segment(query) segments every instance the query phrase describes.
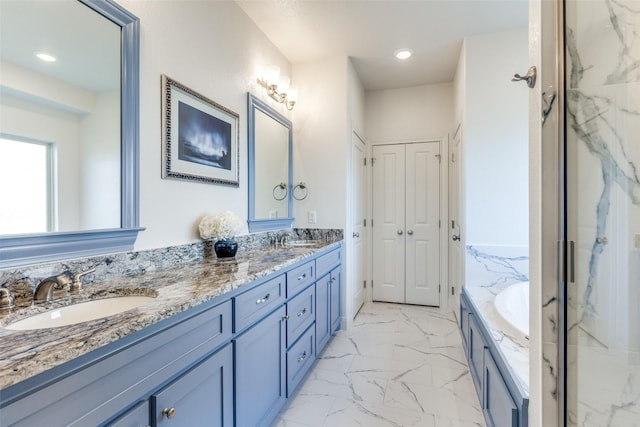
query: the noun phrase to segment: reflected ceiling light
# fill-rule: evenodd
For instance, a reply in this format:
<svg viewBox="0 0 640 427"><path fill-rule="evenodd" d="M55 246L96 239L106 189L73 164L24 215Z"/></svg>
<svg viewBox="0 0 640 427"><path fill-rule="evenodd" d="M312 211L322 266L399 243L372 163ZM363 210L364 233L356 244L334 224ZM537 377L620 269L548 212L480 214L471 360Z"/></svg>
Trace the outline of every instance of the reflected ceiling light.
<svg viewBox="0 0 640 427"><path fill-rule="evenodd" d="M412 56L413 52L412 50L408 49L398 49L394 54L395 57L402 60L407 59Z"/></svg>
<svg viewBox="0 0 640 427"><path fill-rule="evenodd" d="M53 56L49 54L42 52L36 53L36 55L40 60L41 60L45 62L55 62L56 60L57 59Z"/></svg>
<svg viewBox="0 0 640 427"><path fill-rule="evenodd" d="M280 76L280 68L276 66L270 66L264 70L262 77L258 78L258 82L267 89L267 93L271 98L280 103L283 103L288 110L292 110L296 103L298 92L296 88L290 86L290 77Z"/></svg>

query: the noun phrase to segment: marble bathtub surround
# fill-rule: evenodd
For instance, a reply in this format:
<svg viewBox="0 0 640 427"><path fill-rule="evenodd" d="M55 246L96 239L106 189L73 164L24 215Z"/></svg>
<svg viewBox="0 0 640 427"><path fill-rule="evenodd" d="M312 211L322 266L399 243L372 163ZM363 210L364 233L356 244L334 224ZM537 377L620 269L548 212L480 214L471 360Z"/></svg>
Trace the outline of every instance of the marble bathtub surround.
<svg viewBox="0 0 640 427"><path fill-rule="evenodd" d="M354 426L437 427L486 426L465 358L458 327L452 313L445 313L436 308L384 303L365 303L354 321L352 328L340 331L320 356L316 365L295 396L279 415L271 427L350 427Z"/></svg>
<svg viewBox="0 0 640 427"><path fill-rule="evenodd" d="M275 246L247 245L245 250L232 259L218 259L214 256L196 256L198 249L191 246L116 255L107 262L106 257L92 258L93 262L100 260L96 266L98 275L111 266L124 275L104 274L102 279L84 287L78 295L68 295L55 300L51 303L15 310L0 319L0 390L156 323L162 320L237 289L255 280L282 269L312 255L319 250L337 247L341 240L329 238L325 240L316 239L314 246L284 248ZM147 295L156 297L152 303L109 317L63 327L28 331L9 331L1 326L41 312L76 302L122 295ZM177 262L171 265L164 265L161 258L164 253ZM27 271L40 273L48 268L61 268L57 265L53 267L40 267ZM22 281L21 288L25 293L27 284ZM136 261L142 261L142 265L136 268ZM84 263L78 270L88 267ZM34 277L46 277L45 273Z"/></svg>
<svg viewBox="0 0 640 427"><path fill-rule="evenodd" d="M95 269L95 273L90 273L82 278L82 282L86 286L96 283L128 276L134 276L199 261L216 256L214 252L213 241L202 242L142 251L122 253L37 265L28 266L11 269L0 270L0 286L8 288L15 296L15 303L17 308L30 306L33 298L33 292L40 281L48 277L57 275L63 272L77 273ZM273 237L280 232L261 232L236 237L240 252L244 252L267 247L274 243ZM298 240L331 241L342 240L343 231L338 229L294 229L281 231L292 231ZM66 291L56 291L54 295L56 299L66 296Z"/></svg>
<svg viewBox="0 0 640 427"><path fill-rule="evenodd" d="M466 264L466 272L467 282L465 286L465 291L481 315L481 320L488 328L498 348L510 366L522 389L529 394L529 350L526 338L513 336L510 331L505 329L494 306L495 296L502 290L515 283L528 280L528 247L473 246L469 245L467 249Z"/></svg>

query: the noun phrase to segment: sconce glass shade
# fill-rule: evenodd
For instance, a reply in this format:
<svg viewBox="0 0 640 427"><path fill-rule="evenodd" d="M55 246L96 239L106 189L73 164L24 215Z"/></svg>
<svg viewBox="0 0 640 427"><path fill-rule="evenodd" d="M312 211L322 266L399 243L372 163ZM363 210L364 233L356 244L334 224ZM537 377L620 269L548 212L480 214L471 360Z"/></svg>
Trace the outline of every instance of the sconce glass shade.
<svg viewBox="0 0 640 427"><path fill-rule="evenodd" d="M280 75L280 68L277 66L270 66L265 70L265 74L264 79L269 86L275 85L279 85Z"/></svg>
<svg viewBox="0 0 640 427"><path fill-rule="evenodd" d="M291 102L297 102L298 94L298 89L294 87L290 87L288 92L287 95L287 100Z"/></svg>

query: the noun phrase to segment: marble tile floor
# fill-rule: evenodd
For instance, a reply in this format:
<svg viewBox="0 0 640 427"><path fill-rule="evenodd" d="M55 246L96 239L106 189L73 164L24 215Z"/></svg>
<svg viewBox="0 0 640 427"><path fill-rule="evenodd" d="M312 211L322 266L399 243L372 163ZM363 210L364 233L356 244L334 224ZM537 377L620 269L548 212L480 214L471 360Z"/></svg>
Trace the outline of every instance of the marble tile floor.
<svg viewBox="0 0 640 427"><path fill-rule="evenodd" d="M321 355L309 376L273 423L271 427L411 427L449 427L486 426L465 357L457 324L452 313L441 313L437 308L381 303L366 303L354 321L354 325L349 331L340 331Z"/></svg>

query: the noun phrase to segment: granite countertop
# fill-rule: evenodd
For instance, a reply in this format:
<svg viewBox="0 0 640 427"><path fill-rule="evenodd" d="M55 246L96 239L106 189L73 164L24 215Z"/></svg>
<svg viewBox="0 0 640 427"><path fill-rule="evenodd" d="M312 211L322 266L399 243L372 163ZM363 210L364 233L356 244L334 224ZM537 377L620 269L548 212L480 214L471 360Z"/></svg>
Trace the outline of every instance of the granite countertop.
<svg viewBox="0 0 640 427"><path fill-rule="evenodd" d="M324 250L337 248L342 240L315 241L311 246L285 247L272 246L238 252L235 258L227 259L207 258L203 260L135 276L123 277L85 286L79 295L65 297L48 304L16 310L0 319L0 391L10 386L152 325L162 320L221 296ZM151 303L112 316L78 324L45 329L21 331L9 330L2 327L31 315L78 302L123 295L144 295L156 297Z"/></svg>

